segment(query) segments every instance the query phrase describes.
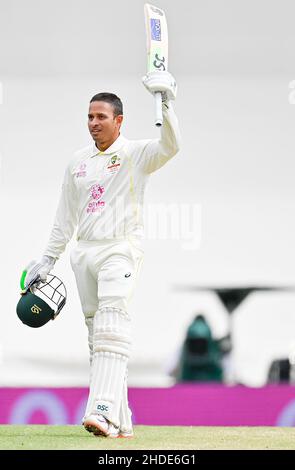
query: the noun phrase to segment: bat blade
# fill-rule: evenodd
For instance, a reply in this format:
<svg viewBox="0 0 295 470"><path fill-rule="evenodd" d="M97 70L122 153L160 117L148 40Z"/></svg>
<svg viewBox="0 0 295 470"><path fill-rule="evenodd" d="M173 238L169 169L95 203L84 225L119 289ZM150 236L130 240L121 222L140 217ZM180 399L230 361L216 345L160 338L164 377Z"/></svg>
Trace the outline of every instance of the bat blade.
<svg viewBox="0 0 295 470"><path fill-rule="evenodd" d="M146 27L147 49L147 72L160 71L166 71L168 68L168 30L166 18L164 11L157 7L147 3L144 6L145 21ZM156 111L156 120L155 122L156 126L161 126L163 121L162 112L162 104L161 93L155 93Z"/></svg>

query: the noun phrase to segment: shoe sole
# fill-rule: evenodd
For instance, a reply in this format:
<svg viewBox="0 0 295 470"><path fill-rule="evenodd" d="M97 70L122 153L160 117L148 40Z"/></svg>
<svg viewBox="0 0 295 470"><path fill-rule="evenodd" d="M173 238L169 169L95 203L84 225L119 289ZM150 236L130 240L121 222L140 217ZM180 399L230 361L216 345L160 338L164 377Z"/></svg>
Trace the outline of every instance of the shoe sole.
<svg viewBox="0 0 295 470"><path fill-rule="evenodd" d="M97 436L101 436L108 437L109 435L107 431L106 431L101 427L99 425L96 421L88 420L87 419L84 423L84 427L88 432L92 433Z"/></svg>
<svg viewBox="0 0 295 470"><path fill-rule="evenodd" d="M87 431L94 434L95 436L99 436L112 438L131 439L135 436L133 435L124 435L118 434L120 435L105 434L105 432L104 432L96 426L92 425L88 425L84 426Z"/></svg>
<svg viewBox="0 0 295 470"><path fill-rule="evenodd" d="M96 436L108 437L113 438L117 438L130 439L134 437L134 435L132 434L128 434L124 435L119 433L115 435L108 433L101 427L99 425L96 421L92 420L86 420L83 424L85 429L90 433L92 433Z"/></svg>

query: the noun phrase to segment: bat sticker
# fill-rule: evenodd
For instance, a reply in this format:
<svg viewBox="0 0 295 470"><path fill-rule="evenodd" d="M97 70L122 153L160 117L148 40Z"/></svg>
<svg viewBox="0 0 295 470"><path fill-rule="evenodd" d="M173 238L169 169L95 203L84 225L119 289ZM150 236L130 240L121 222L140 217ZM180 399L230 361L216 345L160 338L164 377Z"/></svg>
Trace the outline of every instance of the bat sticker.
<svg viewBox="0 0 295 470"><path fill-rule="evenodd" d="M158 19L151 18L151 39L157 41L161 41L161 21Z"/></svg>
<svg viewBox="0 0 295 470"><path fill-rule="evenodd" d="M155 57L155 61L154 59L153 64L157 69L161 69L163 71L167 70L166 69L164 62L165 62L165 57L160 58L156 52Z"/></svg>

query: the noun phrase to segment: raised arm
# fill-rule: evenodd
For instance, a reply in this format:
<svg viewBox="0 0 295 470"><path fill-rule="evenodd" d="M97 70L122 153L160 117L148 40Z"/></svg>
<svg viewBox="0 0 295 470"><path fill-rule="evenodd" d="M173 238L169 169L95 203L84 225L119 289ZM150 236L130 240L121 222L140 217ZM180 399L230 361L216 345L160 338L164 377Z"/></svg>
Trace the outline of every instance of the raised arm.
<svg viewBox="0 0 295 470"><path fill-rule="evenodd" d="M153 94L160 91L162 96L163 125L161 127L161 138L148 141L144 149L142 157L144 160L144 169L146 173L151 173L160 168L178 152L180 147L180 132L177 118L172 105L172 100L174 100L176 96L176 92L177 88L176 83L172 75L167 72L152 72L143 77L143 82L148 91Z"/></svg>

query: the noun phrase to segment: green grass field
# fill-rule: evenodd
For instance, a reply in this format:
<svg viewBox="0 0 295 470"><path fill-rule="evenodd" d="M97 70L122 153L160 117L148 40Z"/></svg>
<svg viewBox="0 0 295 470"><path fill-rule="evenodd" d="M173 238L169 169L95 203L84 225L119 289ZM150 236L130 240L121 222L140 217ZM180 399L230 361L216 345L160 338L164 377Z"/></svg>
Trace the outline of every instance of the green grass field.
<svg viewBox="0 0 295 470"><path fill-rule="evenodd" d="M114 439L98 437L88 433L80 426L13 425L0 425L0 450L7 450L44 450L48 449L61 450L95 450L100 449L111 450L158 450L167 449L171 450L238 449L295 449L295 428L263 427L208 427L144 426L135 426L135 436L131 439Z"/></svg>

